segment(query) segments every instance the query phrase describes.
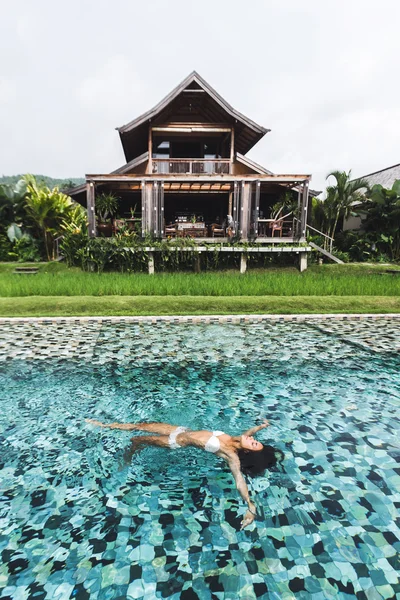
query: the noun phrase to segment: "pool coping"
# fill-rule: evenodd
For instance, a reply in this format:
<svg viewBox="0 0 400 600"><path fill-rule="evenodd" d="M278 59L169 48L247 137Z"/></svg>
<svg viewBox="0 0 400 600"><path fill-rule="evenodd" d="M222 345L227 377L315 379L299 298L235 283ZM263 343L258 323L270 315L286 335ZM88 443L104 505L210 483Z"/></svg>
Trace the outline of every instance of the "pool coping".
<svg viewBox="0 0 400 600"><path fill-rule="evenodd" d="M11 324L38 324L97 323L119 323L123 322L132 323L204 323L208 324L213 323L238 323L272 321L294 321L317 320L359 320L366 319L370 320L385 319L400 319L400 313L328 313L318 314L313 313L309 314L248 314L226 315L183 315L141 316L75 316L53 317L0 317L0 325Z"/></svg>

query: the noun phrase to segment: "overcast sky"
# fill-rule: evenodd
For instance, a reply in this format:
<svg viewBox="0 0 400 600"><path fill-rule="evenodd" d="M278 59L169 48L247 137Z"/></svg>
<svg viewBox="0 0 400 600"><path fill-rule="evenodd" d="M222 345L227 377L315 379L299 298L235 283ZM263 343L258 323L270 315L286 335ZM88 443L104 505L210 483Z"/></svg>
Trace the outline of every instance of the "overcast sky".
<svg viewBox="0 0 400 600"><path fill-rule="evenodd" d="M153 106L193 70L197 70L232 106L271 131L249 152L249 157L277 173L313 173L312 188L324 189L326 174L332 169L351 170L356 177L400 162L400 33L400 0L201 0L153 0L146 2L135 0L0 0L0 174L9 175L28 172L60 177L80 177L87 173L107 173L125 163L116 127L123 125Z"/></svg>

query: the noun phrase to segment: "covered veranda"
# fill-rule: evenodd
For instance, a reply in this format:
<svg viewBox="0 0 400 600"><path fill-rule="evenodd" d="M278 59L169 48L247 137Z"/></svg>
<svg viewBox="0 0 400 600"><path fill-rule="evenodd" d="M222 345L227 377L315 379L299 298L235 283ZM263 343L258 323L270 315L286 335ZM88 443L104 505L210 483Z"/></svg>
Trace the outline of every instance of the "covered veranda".
<svg viewBox="0 0 400 600"><path fill-rule="evenodd" d="M146 177L135 175L86 175L86 200L89 222L89 236L94 237L98 234L96 219L96 195L104 191L115 193L118 198L118 213L114 221L114 232L127 222L135 221L137 231L159 239L171 237L191 237L200 243L208 241L228 241L232 238L261 243L290 243L304 241L307 215L309 183L310 176L306 175L208 176L151 175ZM276 211L274 207L284 194L290 192L297 210L288 212L284 210Z"/></svg>

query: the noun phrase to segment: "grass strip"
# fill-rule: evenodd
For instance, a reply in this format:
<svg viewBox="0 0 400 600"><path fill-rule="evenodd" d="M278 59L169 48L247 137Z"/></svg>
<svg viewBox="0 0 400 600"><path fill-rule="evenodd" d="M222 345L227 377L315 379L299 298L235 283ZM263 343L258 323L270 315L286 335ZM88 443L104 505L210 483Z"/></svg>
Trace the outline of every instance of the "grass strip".
<svg viewBox="0 0 400 600"><path fill-rule="evenodd" d="M312 268L301 274L295 268L252 270L242 276L237 271L210 272L197 274L184 272L172 273L159 273L152 276L141 273L132 274L122 273L86 273L76 269L55 270L54 272L41 271L36 275L16 275L6 271L0 272L0 297L48 296L182 296L186 295L191 296L308 296L400 296L400 275L385 274L382 269L366 269L352 268L346 265L336 265L340 268Z"/></svg>
<svg viewBox="0 0 400 600"><path fill-rule="evenodd" d="M293 297L281 296L228 296L212 297L190 296L105 296L101 297L91 296L70 297L52 296L33 296L16 298L0 298L0 317L97 316L184 315L241 314L266 314L357 313L400 313L400 297L373 296L297 296Z"/></svg>

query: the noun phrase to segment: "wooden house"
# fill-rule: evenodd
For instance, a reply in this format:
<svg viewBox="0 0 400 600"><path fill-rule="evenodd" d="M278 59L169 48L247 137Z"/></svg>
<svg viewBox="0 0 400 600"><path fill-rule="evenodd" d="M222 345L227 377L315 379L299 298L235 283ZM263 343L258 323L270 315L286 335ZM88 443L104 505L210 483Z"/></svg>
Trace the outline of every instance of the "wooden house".
<svg viewBox="0 0 400 600"><path fill-rule="evenodd" d="M113 223L113 232L128 225L140 228L141 235L156 238L191 237L200 245L227 242L231 239L255 242L260 251L277 251L290 250L300 254L302 270L307 264L305 243L310 174L275 174L245 156L269 130L259 125L233 108L197 72L193 72L152 109L127 124L117 128L127 163L111 173L86 175L86 183L69 191L71 197L88 208L89 236L96 236L98 232L96 218L96 197L103 192L113 192L119 199L118 213ZM284 197L291 198L292 209L288 210L282 201L280 211L277 205Z"/></svg>

